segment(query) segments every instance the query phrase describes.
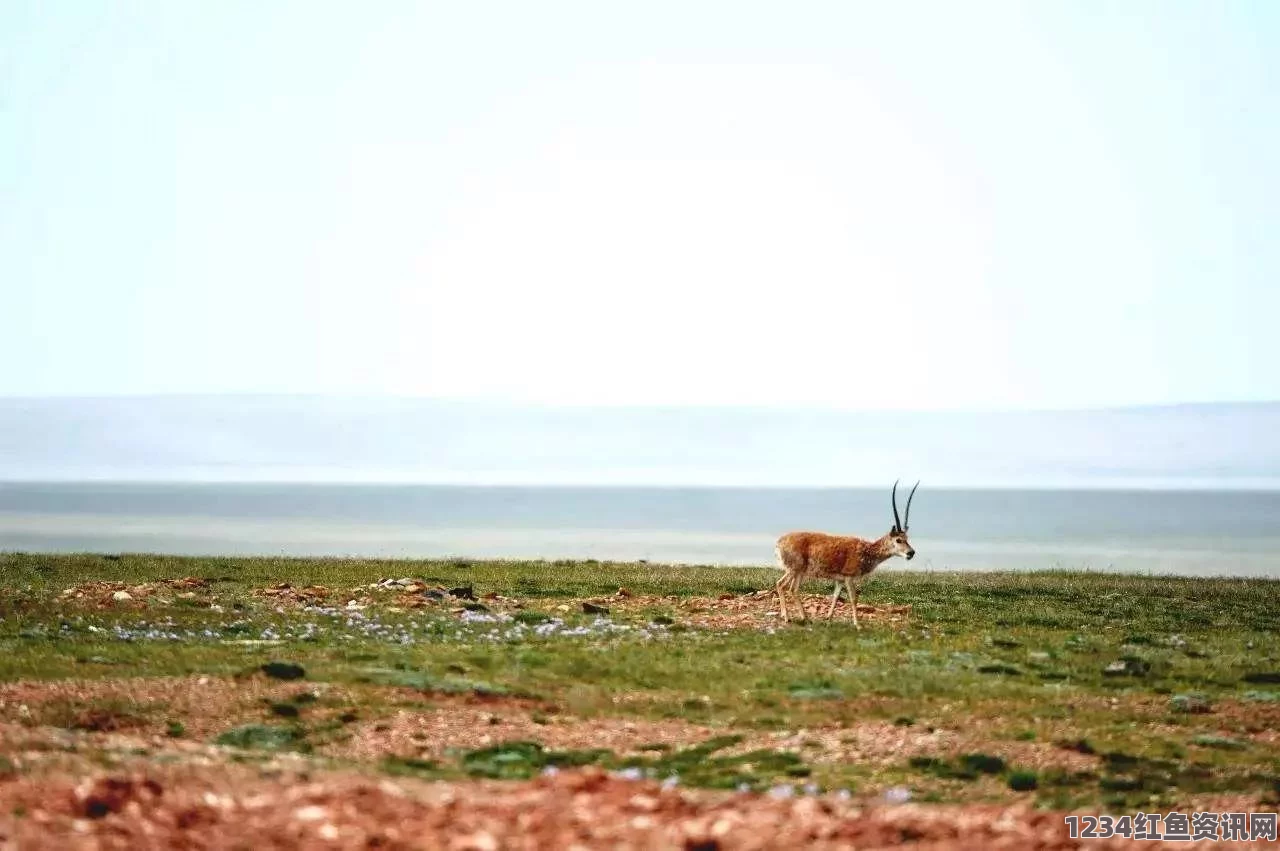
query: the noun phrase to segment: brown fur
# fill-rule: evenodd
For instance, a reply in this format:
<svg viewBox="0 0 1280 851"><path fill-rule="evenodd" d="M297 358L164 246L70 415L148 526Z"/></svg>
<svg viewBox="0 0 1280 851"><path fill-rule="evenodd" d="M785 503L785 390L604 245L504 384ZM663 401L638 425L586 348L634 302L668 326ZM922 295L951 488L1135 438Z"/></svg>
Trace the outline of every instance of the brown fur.
<svg viewBox="0 0 1280 851"><path fill-rule="evenodd" d="M792 532L779 537L776 548L779 564L785 573L774 586L779 598L780 613L784 621L788 621L786 595L791 594L802 620L806 617L797 592L802 582L809 579L827 579L835 582L835 591L827 615L828 620L832 617L842 586L848 590L852 605L854 623L857 627L857 604L861 581L883 562L897 554L909 558L915 554L904 531L893 529L879 539L871 540L849 536L838 536L817 532Z"/></svg>

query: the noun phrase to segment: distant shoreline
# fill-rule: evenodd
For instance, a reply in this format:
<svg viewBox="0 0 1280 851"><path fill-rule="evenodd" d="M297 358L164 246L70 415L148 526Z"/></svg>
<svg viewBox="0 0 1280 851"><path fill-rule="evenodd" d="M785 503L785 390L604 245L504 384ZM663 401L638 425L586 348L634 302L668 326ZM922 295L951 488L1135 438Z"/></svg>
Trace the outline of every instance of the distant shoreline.
<svg viewBox="0 0 1280 851"><path fill-rule="evenodd" d="M378 478L359 479L249 478L117 478L51 477L47 478L0 478L0 488L35 487L172 488L373 488L406 489L410 488L507 491L589 491L685 491L844 492L881 493L885 486L877 484L840 485L836 484L679 483L556 481L549 482L436 480ZM1123 493L1200 494L1280 494L1280 478L1253 479L1156 479L1077 482L1066 481L1026 484L1015 482L929 482L930 490L952 492L998 492L1109 494Z"/></svg>
<svg viewBox="0 0 1280 851"><path fill-rule="evenodd" d="M0 549L36 552L141 552L213 557L288 556L292 557L568 559L679 564L766 565L773 561L773 544L782 532L810 529L868 536L883 534L892 522L887 489L781 488L528 487L237 484L45 483L0 485ZM1003 570L1076 569L1143 575L1193 575L1280 576L1280 492L1210 491L988 490L921 487L911 521L918 556L909 566L887 565L885 569L991 572Z"/></svg>

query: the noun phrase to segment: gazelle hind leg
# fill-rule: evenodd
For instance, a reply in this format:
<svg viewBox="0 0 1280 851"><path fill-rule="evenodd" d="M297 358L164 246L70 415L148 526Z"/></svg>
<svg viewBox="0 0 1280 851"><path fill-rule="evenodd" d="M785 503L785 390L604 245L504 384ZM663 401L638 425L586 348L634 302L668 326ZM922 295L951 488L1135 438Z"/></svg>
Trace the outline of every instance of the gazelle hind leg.
<svg viewBox="0 0 1280 851"><path fill-rule="evenodd" d="M827 620L832 619L836 605L838 601L841 591L843 590L841 581L837 580L834 584L835 584L834 592L831 601L826 617Z"/></svg>
<svg viewBox="0 0 1280 851"><path fill-rule="evenodd" d="M784 622L789 622L793 617L798 606L798 602L793 599L790 606L788 606L788 594L794 595L794 590L797 578L793 571L787 570L775 585L775 592L778 596L779 606L779 614ZM799 605L800 619L804 620L804 612L803 607Z"/></svg>
<svg viewBox="0 0 1280 851"><path fill-rule="evenodd" d="M853 621L855 628L860 629L858 622L857 613L858 599L860 591L860 582L855 584L851 577L846 577L845 584L850 596L853 613Z"/></svg>

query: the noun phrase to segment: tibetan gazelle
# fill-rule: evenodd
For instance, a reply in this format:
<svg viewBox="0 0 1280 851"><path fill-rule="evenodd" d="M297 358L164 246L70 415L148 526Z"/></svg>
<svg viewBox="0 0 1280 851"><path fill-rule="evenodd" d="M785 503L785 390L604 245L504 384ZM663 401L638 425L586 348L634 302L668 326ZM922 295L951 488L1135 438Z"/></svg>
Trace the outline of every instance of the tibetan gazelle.
<svg viewBox="0 0 1280 851"><path fill-rule="evenodd" d="M848 590L851 599L854 625L858 629L857 605L861 582L883 562L896 555L911 560L916 553L908 539L908 527L911 502L919 482L911 489L903 519L899 519L896 503L896 481L891 496L895 524L887 534L875 540L813 532L794 532L785 534L778 539L775 550L779 565L784 572L774 587L778 597L780 614L784 622L789 621L787 595L792 597L800 619L804 621L806 614L797 589L808 579L823 579L835 581L835 588L826 617L831 618L843 587Z"/></svg>

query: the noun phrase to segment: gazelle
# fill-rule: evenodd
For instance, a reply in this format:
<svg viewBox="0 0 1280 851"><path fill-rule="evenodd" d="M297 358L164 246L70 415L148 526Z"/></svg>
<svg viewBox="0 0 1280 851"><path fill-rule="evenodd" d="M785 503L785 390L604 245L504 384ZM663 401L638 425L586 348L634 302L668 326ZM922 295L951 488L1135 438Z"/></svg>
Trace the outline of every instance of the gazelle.
<svg viewBox="0 0 1280 851"><path fill-rule="evenodd" d="M911 502L919 482L911 490L905 510L905 519L899 519L896 498L896 481L891 496L895 524L888 533L876 540L814 532L794 532L785 534L778 539L775 550L779 565L784 572L773 588L778 595L780 614L784 622L789 622L786 597L792 595L802 621L807 617L798 593L801 583L809 579L831 579L836 584L826 618L831 619L843 586L849 593L852 604L854 626L858 629L857 605L861 582L883 562L896 555L911 560L916 552L907 538Z"/></svg>

